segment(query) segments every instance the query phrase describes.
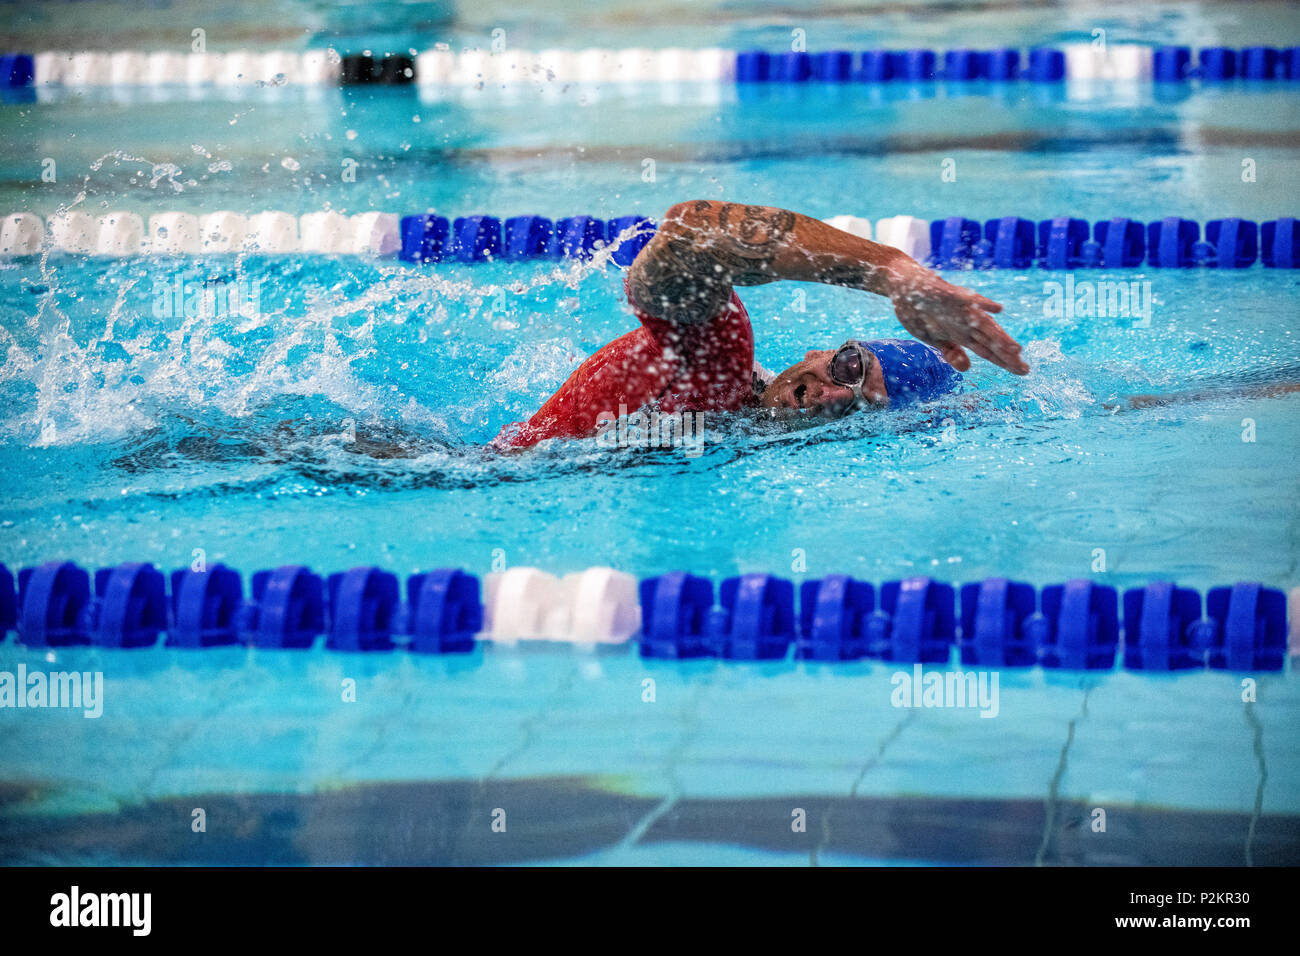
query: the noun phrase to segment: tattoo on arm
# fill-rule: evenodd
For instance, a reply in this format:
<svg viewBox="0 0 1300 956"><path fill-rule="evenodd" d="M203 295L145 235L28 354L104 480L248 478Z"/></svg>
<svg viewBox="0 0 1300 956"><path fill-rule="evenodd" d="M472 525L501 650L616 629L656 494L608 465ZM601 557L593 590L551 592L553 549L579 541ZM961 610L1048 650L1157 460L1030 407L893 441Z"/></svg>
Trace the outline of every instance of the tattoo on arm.
<svg viewBox="0 0 1300 956"><path fill-rule="evenodd" d="M687 322L702 321L712 315L730 298L731 286L723 272L706 249L698 248L691 239L662 232L651 241L634 262L630 270L628 284L632 301L644 311L670 320Z"/></svg>
<svg viewBox="0 0 1300 956"><path fill-rule="evenodd" d="M784 279L819 282L879 291L877 269L899 252L846 234L823 223L781 208L701 200L672 206L655 237L640 254L629 272L629 288L634 302L646 311L673 321L703 321L726 304L734 285L757 285Z"/></svg>
<svg viewBox="0 0 1300 956"><path fill-rule="evenodd" d="M776 280L770 266L783 249L796 224L796 214L788 210L740 204L722 204L716 209L719 234L715 243L715 255L731 271L735 284L751 284Z"/></svg>

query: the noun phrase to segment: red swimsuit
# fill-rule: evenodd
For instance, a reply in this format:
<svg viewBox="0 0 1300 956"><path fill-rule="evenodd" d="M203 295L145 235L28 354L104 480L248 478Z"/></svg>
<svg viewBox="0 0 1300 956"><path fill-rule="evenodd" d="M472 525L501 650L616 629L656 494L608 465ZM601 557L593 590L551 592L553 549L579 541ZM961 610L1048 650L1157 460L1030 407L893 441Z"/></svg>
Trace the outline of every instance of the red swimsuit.
<svg viewBox="0 0 1300 956"><path fill-rule="evenodd" d="M494 443L520 449L554 437L582 437L594 434L601 419L611 420L649 405L665 413L684 411L735 411L749 402L753 393L754 344L752 330L746 310L733 290L730 302L718 314L701 323L672 323L632 307L642 326L612 341L582 363L552 397L526 422L506 425Z"/></svg>

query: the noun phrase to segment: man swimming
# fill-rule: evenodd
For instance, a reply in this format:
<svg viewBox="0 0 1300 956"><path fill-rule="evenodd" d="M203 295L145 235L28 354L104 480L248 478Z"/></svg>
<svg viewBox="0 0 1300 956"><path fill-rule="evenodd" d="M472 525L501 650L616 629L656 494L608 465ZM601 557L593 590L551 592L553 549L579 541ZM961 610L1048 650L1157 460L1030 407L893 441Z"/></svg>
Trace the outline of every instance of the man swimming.
<svg viewBox="0 0 1300 956"><path fill-rule="evenodd" d="M592 436L609 410L622 406L630 410L651 406L666 415L686 411L735 411L748 406L805 414L838 415L857 408L894 406L928 400L956 389L970 364L967 349L1017 375L1029 372L1018 345L992 317L1002 306L976 293L949 283L897 249L857 237L812 218L779 208L702 200L676 204L667 211L655 235L633 262L625 279L625 292L642 327L617 338L588 358L527 422L506 425L493 444L520 449L550 438ZM753 331L734 288L780 280L809 281L865 290L888 297L902 326L918 340L851 341L837 349L809 351L803 360L773 378L755 364Z"/></svg>
<svg viewBox="0 0 1300 956"><path fill-rule="evenodd" d="M1018 375L1028 373L1019 345L990 316L1002 309L998 303L945 281L897 249L861 239L819 221L781 209L698 200L671 207L657 233L630 267L624 287L641 325L590 356L528 422L506 426L492 444L498 448L526 448L548 438L593 436L608 413L624 405L630 412L650 405L665 413L762 408L790 415L839 415L856 408L895 406L930 400L955 391L970 363L966 349ZM782 279L824 282L888 295L901 323L918 340L849 341L837 349L813 351L774 378L755 365L752 328L733 287L768 283ZM183 437L177 442L155 436L114 463L133 472L179 456L207 460L259 459L275 462L300 461L313 455L312 439L338 437L337 422L282 421L265 440L251 439L246 428ZM1160 406L1231 398L1278 397L1300 392L1300 370L1293 366L1265 374L1206 381L1195 388L1162 395L1138 395L1096 403L1103 414ZM352 434L341 446L348 452L380 460L417 458L446 444L381 424Z"/></svg>

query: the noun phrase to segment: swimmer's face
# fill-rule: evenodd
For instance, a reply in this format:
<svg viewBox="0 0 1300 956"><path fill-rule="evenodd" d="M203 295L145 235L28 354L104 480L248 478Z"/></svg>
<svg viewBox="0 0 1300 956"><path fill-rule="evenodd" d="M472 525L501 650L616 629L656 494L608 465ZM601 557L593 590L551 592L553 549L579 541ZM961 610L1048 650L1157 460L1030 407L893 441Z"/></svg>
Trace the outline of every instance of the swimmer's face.
<svg viewBox="0 0 1300 956"><path fill-rule="evenodd" d="M807 351L804 360L786 369L764 390L761 400L762 407L770 409L786 409L807 414L837 417L846 413L856 405L864 407L887 405L883 374L877 361L871 356L864 383L861 389L863 401L859 401L854 389L836 382L830 374L831 361L838 349Z"/></svg>

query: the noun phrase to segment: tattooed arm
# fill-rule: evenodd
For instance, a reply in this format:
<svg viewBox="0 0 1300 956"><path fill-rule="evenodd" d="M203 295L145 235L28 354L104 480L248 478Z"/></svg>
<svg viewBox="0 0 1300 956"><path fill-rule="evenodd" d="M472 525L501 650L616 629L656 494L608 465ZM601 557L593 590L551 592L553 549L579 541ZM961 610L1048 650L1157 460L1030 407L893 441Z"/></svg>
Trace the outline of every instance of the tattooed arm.
<svg viewBox="0 0 1300 956"><path fill-rule="evenodd" d="M970 368L964 347L1019 375L1029 371L1020 356L1020 347L989 315L1002 309L998 303L946 282L900 250L857 237L812 218L779 208L702 200L679 203L668 210L655 235L629 269L628 286L633 303L646 312L679 323L701 322L718 313L730 298L733 286L757 285L782 280L818 282L869 291L890 298L901 323L913 336L940 349L946 360L961 371Z"/></svg>

